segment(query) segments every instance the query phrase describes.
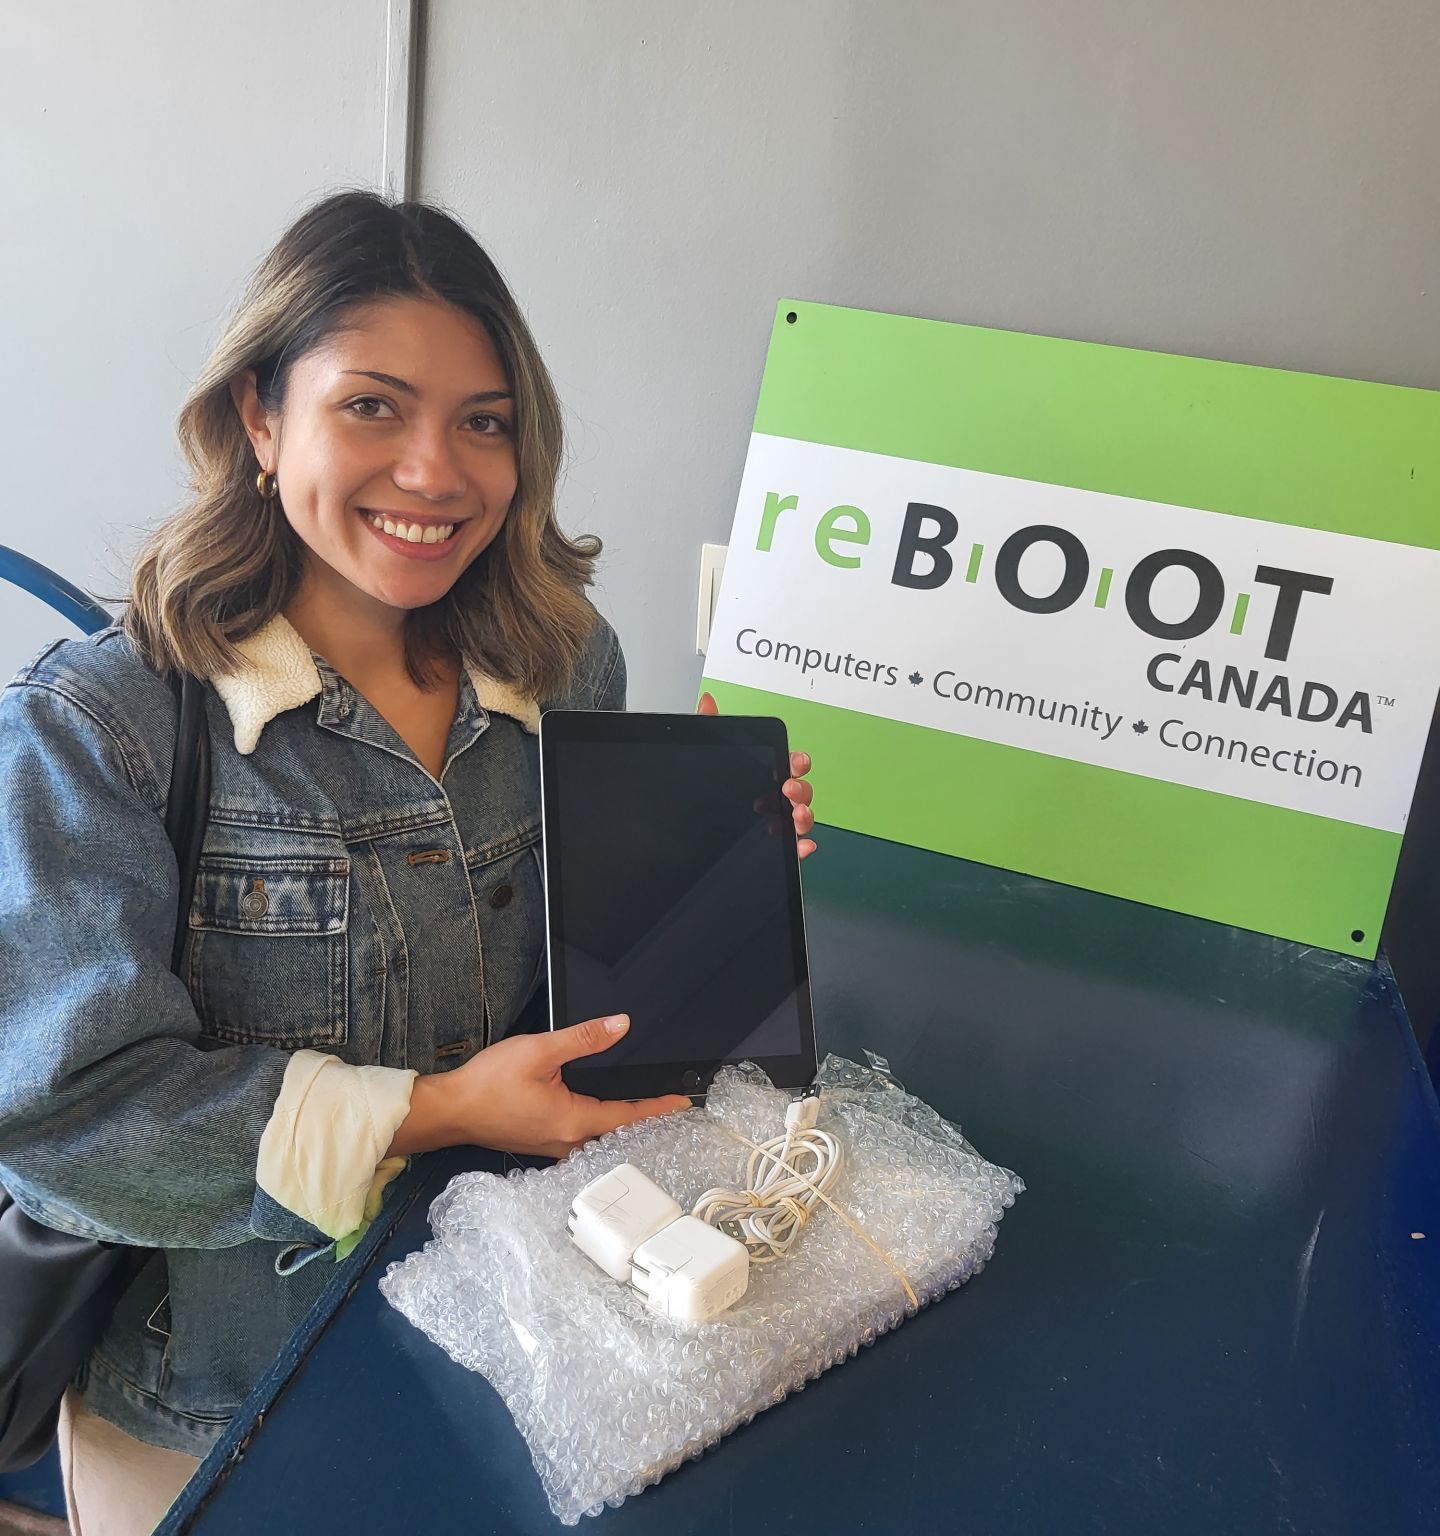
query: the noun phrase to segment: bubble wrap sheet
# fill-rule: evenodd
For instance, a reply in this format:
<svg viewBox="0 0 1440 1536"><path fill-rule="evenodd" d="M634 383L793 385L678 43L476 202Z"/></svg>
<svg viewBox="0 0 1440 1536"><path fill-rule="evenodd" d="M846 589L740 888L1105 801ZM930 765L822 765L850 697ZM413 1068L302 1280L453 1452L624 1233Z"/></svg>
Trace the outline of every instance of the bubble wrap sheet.
<svg viewBox="0 0 1440 1536"><path fill-rule="evenodd" d="M757 1143L783 1131L788 1095L749 1065L719 1074L704 1108L623 1128L547 1169L457 1176L431 1205L434 1240L386 1273L380 1287L389 1301L458 1362L485 1375L501 1395L526 1441L555 1516L567 1525L623 1502L913 1314L898 1274L831 1210L818 1205L789 1258L751 1269L748 1293L735 1307L708 1324L683 1325L653 1313L630 1287L610 1279L571 1243L565 1228L570 1201L586 1183L627 1160L673 1194L686 1211L709 1186L742 1187L750 1150L731 1130ZM831 1198L905 1271L922 1307L977 1274L993 1253L997 1222L1025 1186L1017 1176L982 1159L953 1126L881 1071L830 1056L819 1071L820 1125L843 1140L847 1162Z"/></svg>

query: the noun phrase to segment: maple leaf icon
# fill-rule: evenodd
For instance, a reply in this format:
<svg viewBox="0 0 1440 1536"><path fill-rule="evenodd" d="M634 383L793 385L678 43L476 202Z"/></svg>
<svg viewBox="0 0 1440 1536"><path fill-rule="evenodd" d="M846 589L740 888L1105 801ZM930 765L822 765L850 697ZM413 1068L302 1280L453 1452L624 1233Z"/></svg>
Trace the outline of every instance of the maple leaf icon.
<svg viewBox="0 0 1440 1536"><path fill-rule="evenodd" d="M922 675L917 671L909 675L908 681L915 686L922 684L924 680Z"/></svg>
<svg viewBox="0 0 1440 1536"><path fill-rule="evenodd" d="M1149 728L1144 720L1138 720L1133 723L1132 728L1135 734L1140 735L1147 733Z"/></svg>

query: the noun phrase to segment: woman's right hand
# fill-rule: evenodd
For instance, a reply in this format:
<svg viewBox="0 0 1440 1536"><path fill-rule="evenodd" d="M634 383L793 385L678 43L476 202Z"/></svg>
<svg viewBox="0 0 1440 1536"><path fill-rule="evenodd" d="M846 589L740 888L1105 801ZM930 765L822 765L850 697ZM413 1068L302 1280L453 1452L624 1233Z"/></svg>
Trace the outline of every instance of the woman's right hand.
<svg viewBox="0 0 1440 1536"><path fill-rule="evenodd" d="M416 1076L409 1114L397 1132L386 1156L402 1156L447 1146L472 1144L510 1153L562 1157L586 1141L629 1123L692 1107L688 1097L674 1095L635 1101L604 1101L575 1094L565 1085L560 1071L565 1063L604 1051L622 1037L629 1026L628 1016L616 1015L541 1034L521 1034L501 1040L449 1073Z"/></svg>

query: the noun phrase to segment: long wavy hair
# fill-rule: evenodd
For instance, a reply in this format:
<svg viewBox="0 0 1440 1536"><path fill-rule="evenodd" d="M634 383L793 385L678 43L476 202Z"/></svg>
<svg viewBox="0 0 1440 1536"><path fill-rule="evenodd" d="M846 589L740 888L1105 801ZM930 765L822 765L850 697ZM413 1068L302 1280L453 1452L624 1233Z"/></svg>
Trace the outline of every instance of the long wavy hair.
<svg viewBox="0 0 1440 1536"><path fill-rule="evenodd" d="M419 687L431 685L442 657L459 653L539 700L558 693L592 634L595 612L584 596L601 546L596 537L566 538L555 520L555 489L563 452L563 420L553 384L519 308L493 262L460 223L434 206L355 191L329 196L298 218L261 262L180 412L177 432L190 472L191 501L152 532L136 559L122 625L151 666L164 674L179 668L203 676L234 669L241 659L234 647L284 609L301 580L305 549L276 503L263 503L256 485L257 462L230 393L231 382L253 368L260 402L271 412L282 409L293 363L331 336L356 306L396 296L442 300L481 322L495 346L513 394L517 488L500 531L441 600L405 615L406 669Z"/></svg>

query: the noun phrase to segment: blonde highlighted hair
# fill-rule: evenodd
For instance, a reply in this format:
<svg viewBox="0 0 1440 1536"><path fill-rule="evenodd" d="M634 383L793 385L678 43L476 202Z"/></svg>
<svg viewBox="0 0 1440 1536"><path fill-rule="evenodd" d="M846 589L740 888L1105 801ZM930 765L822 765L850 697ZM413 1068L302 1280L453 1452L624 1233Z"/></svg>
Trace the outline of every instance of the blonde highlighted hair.
<svg viewBox="0 0 1440 1536"><path fill-rule="evenodd" d="M594 611L583 595L601 547L597 538L567 539L556 523L554 498L563 449L562 417L556 394L528 327L496 267L476 241L450 215L420 202L392 202L369 192L348 192L325 198L294 223L262 261L181 410L177 433L190 470L192 500L153 531L136 558L123 626L150 665L164 674L179 668L203 676L234 669L240 659L235 646L280 613L298 588L305 550L276 503L262 502L256 483L258 464L230 393L231 382L253 368L262 405L281 410L291 365L344 325L355 307L392 297L438 298L480 321L495 346L513 393L517 488L499 534L441 600L405 615L406 664L414 682L426 686L440 657L459 653L539 700L558 695L593 631Z"/></svg>

